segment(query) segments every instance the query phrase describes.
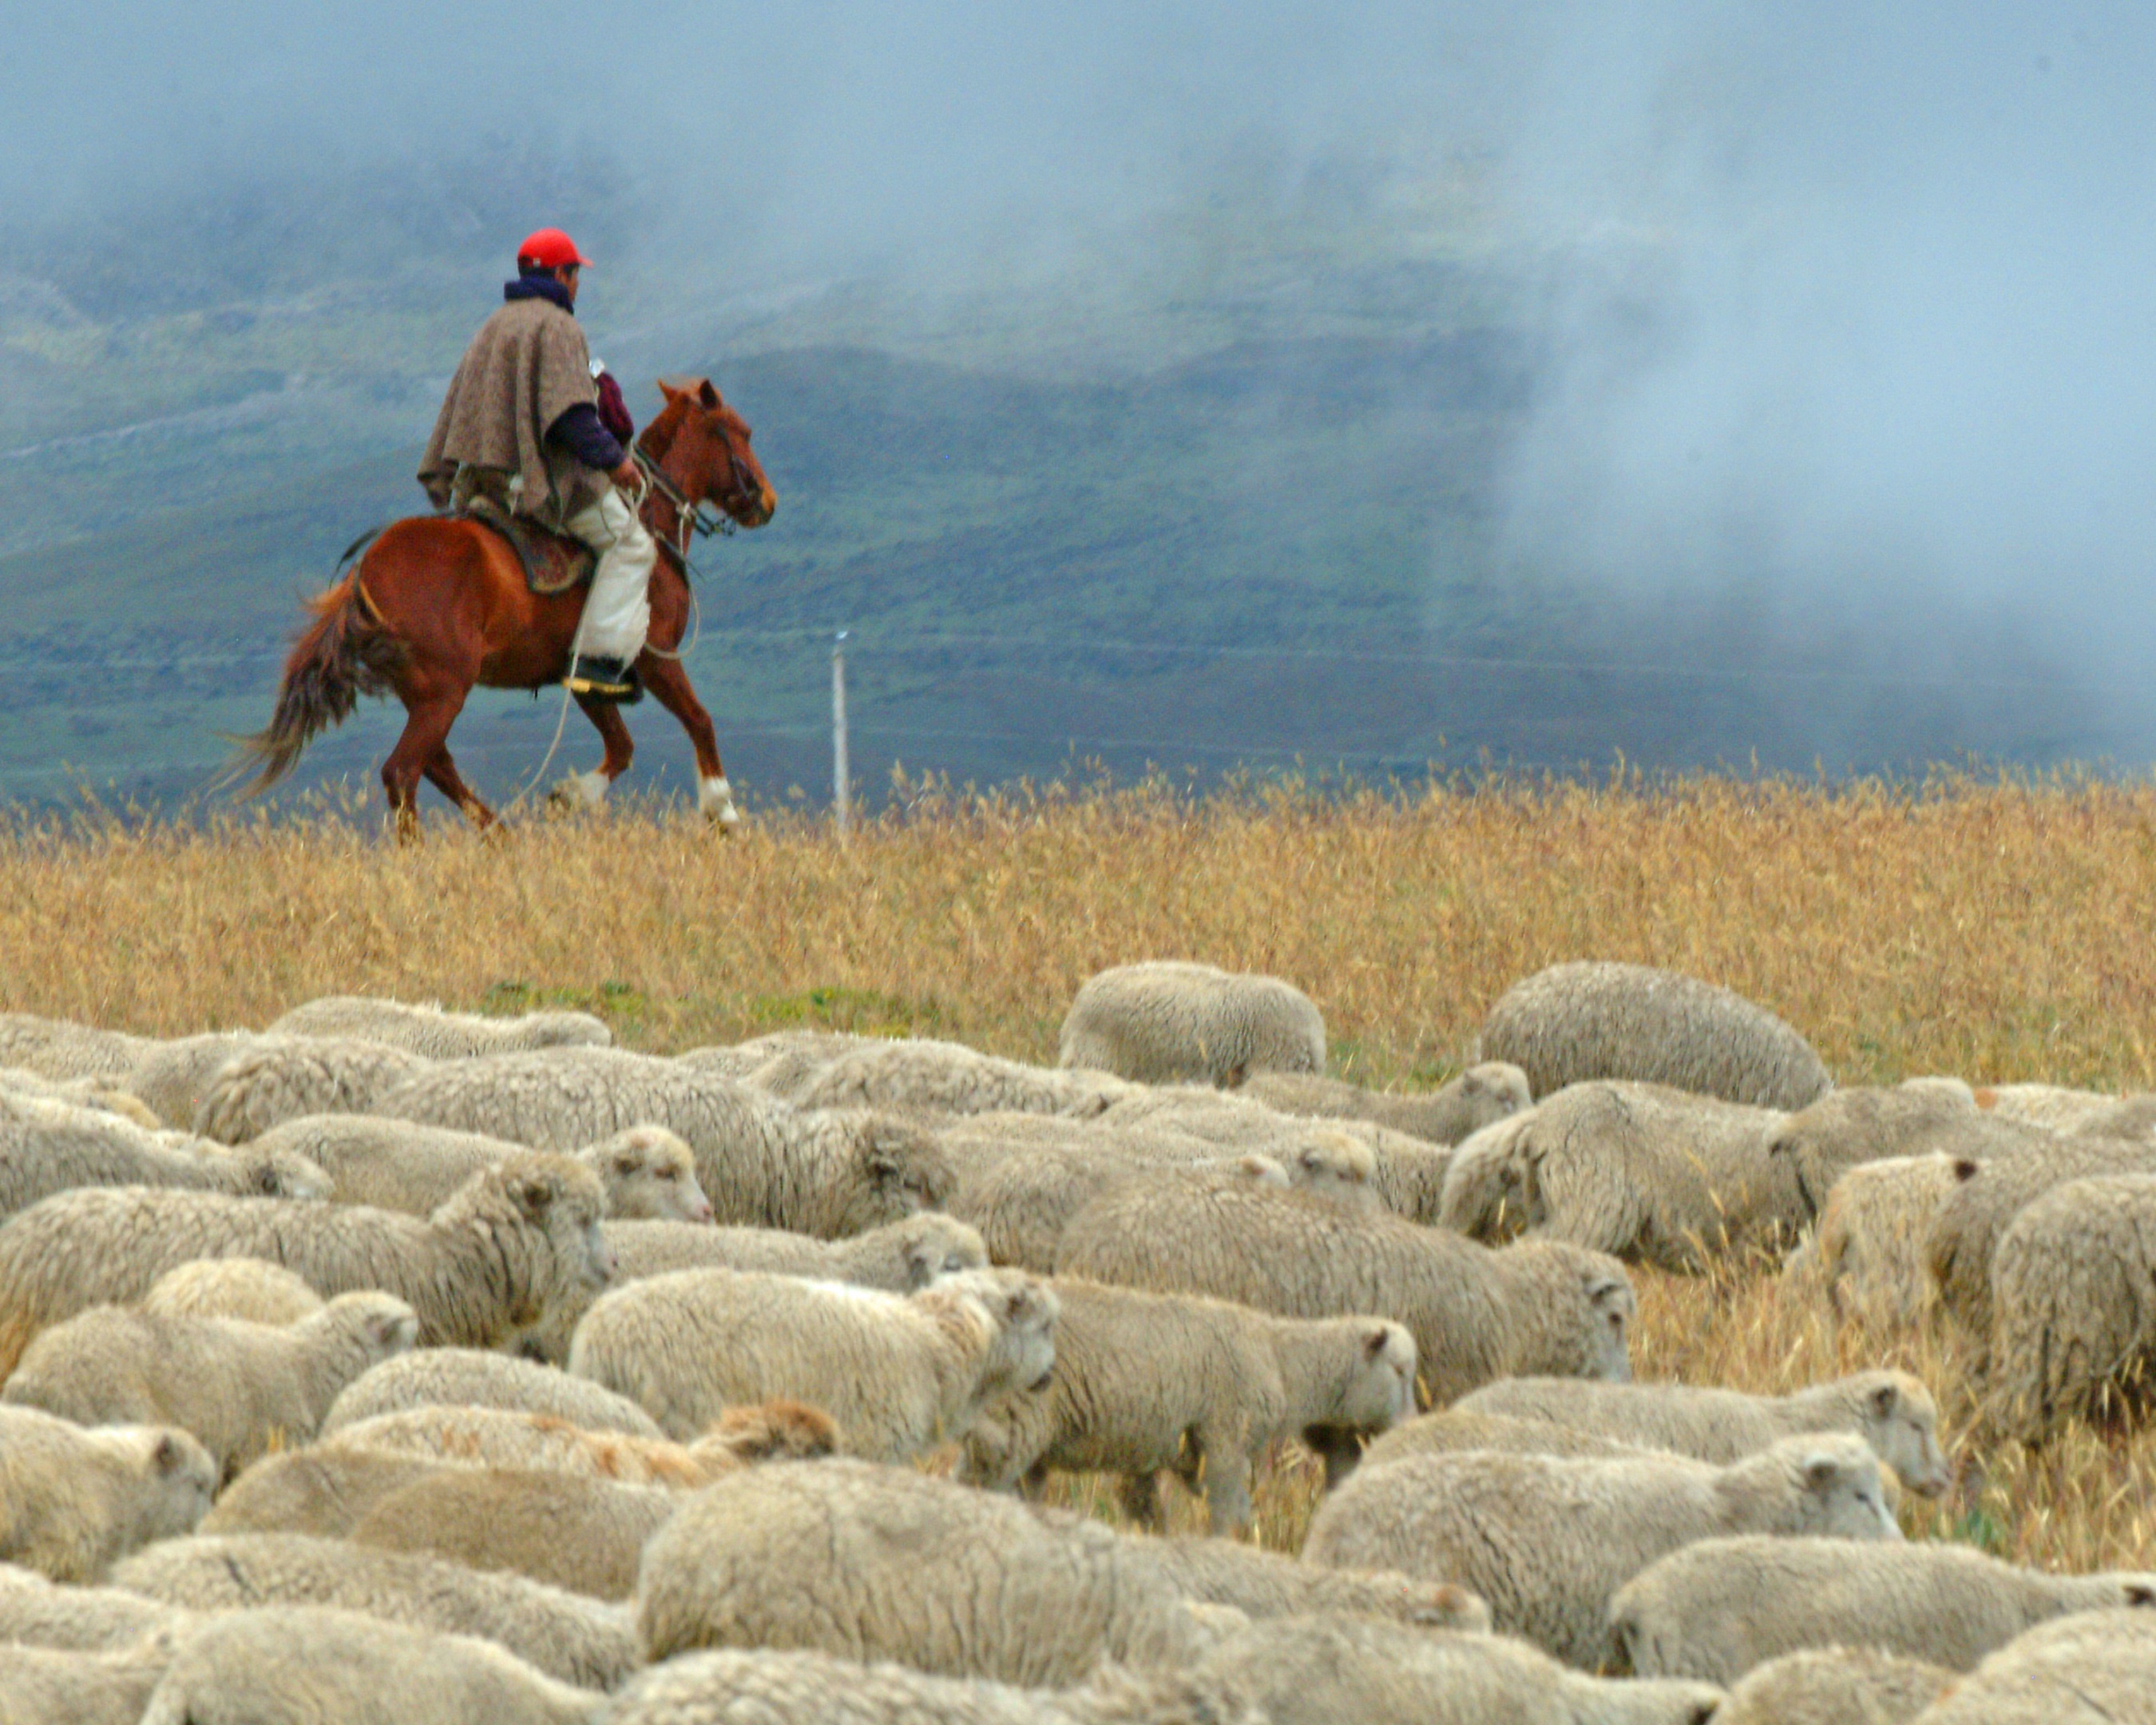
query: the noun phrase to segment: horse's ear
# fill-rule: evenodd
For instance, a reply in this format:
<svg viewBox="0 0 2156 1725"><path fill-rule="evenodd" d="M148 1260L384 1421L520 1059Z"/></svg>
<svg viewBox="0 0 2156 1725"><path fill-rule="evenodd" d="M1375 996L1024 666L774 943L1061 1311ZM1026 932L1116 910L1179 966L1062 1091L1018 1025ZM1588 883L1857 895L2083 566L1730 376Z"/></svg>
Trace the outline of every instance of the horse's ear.
<svg viewBox="0 0 2156 1725"><path fill-rule="evenodd" d="M662 394L670 403L679 399L683 392L678 390L664 377L654 380L658 388Z"/></svg>
<svg viewBox="0 0 2156 1725"><path fill-rule="evenodd" d="M708 378L700 379L697 394L699 403L706 409L716 409L723 404L720 394Z"/></svg>

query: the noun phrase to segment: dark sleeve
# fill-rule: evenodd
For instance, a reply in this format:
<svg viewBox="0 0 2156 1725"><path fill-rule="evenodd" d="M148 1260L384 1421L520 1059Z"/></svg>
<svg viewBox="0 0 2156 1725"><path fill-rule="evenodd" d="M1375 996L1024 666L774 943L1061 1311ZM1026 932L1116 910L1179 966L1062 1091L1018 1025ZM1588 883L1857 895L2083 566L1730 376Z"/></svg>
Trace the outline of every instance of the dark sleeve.
<svg viewBox="0 0 2156 1725"><path fill-rule="evenodd" d="M625 448L633 444L635 433L634 422L629 411L620 386L611 372L602 372L596 381L598 417L605 429Z"/></svg>
<svg viewBox="0 0 2156 1725"><path fill-rule="evenodd" d="M596 408L589 403L579 403L562 412L547 430L547 439L566 447L583 466L608 473L622 463L625 457L621 444L602 424Z"/></svg>

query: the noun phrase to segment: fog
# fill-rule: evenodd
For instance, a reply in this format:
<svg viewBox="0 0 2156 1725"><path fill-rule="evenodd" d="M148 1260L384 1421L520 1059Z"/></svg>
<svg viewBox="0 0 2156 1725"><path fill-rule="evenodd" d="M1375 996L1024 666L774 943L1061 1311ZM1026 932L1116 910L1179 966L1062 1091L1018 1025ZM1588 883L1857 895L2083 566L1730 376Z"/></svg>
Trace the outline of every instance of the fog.
<svg viewBox="0 0 2156 1725"><path fill-rule="evenodd" d="M1160 300L1169 234L1240 172L1271 215L1255 233L1291 283L1335 258L1303 232L1345 215L1403 256L1467 256L1508 292L1502 315L1535 357L1534 385L1501 459L1495 558L1476 579L1607 612L1612 653L1726 653L1739 662L1966 685L2079 684L2092 715L2076 743L2146 759L2156 748L2138 668L2156 644L2156 511L2148 477L2156 463L2155 14L2131 3L1707 3L1707 0L1426 0L1351 7L1276 0L1166 7L1117 0L1051 9L941 0L572 6L76 5L0 58L0 100L12 121L0 187L11 225L32 236L95 232L137 279L172 272L204 300L252 284L190 273L190 211L218 235L285 236L289 280L360 270L312 187L369 187L413 250L495 270L518 199L445 216L466 167L521 161L592 234L602 262L741 304L863 283L932 309L1019 283Z"/></svg>

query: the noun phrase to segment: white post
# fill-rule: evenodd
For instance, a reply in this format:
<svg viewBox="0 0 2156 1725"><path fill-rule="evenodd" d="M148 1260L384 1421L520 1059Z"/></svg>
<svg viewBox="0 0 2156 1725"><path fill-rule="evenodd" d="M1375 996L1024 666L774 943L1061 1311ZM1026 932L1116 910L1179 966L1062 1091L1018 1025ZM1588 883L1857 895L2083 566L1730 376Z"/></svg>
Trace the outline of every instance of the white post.
<svg viewBox="0 0 2156 1725"><path fill-rule="evenodd" d="M841 629L835 636L832 660L832 694L834 781L834 809L837 830L843 838L850 828L850 773L844 644L849 632Z"/></svg>

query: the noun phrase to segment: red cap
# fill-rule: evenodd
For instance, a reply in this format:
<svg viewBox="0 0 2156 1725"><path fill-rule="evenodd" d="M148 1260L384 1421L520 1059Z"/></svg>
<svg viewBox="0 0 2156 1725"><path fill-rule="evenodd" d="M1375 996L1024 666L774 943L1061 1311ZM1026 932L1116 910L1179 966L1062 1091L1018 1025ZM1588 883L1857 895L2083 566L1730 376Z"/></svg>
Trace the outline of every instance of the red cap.
<svg viewBox="0 0 2156 1725"><path fill-rule="evenodd" d="M531 263L546 270L571 265L585 266L593 261L580 254L575 244L565 232L557 228L546 228L533 232L519 246L517 255L519 264Z"/></svg>

